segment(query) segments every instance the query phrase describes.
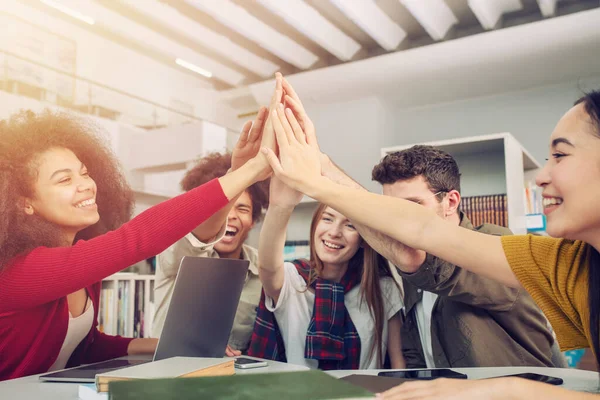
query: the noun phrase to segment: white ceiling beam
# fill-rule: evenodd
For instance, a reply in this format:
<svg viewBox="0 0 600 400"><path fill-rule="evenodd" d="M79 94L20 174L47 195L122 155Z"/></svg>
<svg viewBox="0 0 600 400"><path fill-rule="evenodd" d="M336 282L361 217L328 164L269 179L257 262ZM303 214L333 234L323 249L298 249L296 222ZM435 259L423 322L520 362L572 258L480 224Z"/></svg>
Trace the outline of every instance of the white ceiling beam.
<svg viewBox="0 0 600 400"><path fill-rule="evenodd" d="M541 12L544 17L550 17L555 16L556 12L556 10L557 0L537 0L539 7Z"/></svg>
<svg viewBox="0 0 600 400"><path fill-rule="evenodd" d="M151 49L171 58L174 68L180 68L175 65L191 64L197 67L195 72L204 71L203 76L213 76L233 86L237 86L245 79L244 75L228 67L175 42L142 25L106 8L100 4L91 0L56 0L54 1L93 18L96 25L128 39L137 42L142 46ZM183 60L185 63L176 63L177 59Z"/></svg>
<svg viewBox="0 0 600 400"><path fill-rule="evenodd" d="M383 48L388 51L394 51L408 34L397 24L372 0L353 1L343 0L329 0L351 20L378 43Z"/></svg>
<svg viewBox="0 0 600 400"><path fill-rule="evenodd" d="M442 40L453 26L459 22L449 7L443 0L399 0L410 12L414 17L434 40Z"/></svg>
<svg viewBox="0 0 600 400"><path fill-rule="evenodd" d="M349 61L361 48L360 44L346 34L324 17L315 9L302 0L259 0L257 1L273 13L278 15L283 18L286 22L339 59L343 61Z"/></svg>
<svg viewBox="0 0 600 400"><path fill-rule="evenodd" d="M308 69L318 61L318 57L308 50L288 37L278 32L249 13L242 7L235 4L229 0L186 0L187 3L208 14L219 21L223 24L247 38L255 42L268 51L285 61L301 69Z"/></svg>
<svg viewBox="0 0 600 400"><path fill-rule="evenodd" d="M270 77L281 68L274 63L258 56L233 42L228 38L209 29L181 13L174 8L157 0L145 0L141 2L138 0L119 0L137 11L159 21L174 31L191 40L209 48L235 63L253 72L262 77Z"/></svg>
<svg viewBox="0 0 600 400"><path fill-rule="evenodd" d="M471 9L484 29L490 30L495 28L503 14L520 10L524 7L523 6L520 0L468 0L468 4Z"/></svg>

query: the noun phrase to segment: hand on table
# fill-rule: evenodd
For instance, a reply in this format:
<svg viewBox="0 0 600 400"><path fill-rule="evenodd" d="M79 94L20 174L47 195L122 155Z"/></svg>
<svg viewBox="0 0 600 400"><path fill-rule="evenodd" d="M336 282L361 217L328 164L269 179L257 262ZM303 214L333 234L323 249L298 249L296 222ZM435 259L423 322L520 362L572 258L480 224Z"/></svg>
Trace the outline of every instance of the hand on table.
<svg viewBox="0 0 600 400"><path fill-rule="evenodd" d="M230 345L227 345L225 352L226 356L229 357L236 357L241 355L241 351L233 349Z"/></svg>

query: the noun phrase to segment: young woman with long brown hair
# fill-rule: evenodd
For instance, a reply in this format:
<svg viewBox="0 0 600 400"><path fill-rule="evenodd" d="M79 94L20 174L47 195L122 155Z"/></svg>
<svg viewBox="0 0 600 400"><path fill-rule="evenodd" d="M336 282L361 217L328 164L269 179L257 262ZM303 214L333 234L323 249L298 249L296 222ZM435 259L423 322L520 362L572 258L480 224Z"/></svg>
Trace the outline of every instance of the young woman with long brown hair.
<svg viewBox="0 0 600 400"><path fill-rule="evenodd" d="M274 177L271 181L269 207L262 227L259 244L259 274L264 290L249 351L251 355L324 369L352 369L381 368L387 352L392 367L399 368L404 366L400 343L400 311L402 304L400 289L390 275L387 261L366 244L346 217L322 203L313 215L310 232L310 259L284 263L283 254L287 226L294 208L303 196Z"/></svg>

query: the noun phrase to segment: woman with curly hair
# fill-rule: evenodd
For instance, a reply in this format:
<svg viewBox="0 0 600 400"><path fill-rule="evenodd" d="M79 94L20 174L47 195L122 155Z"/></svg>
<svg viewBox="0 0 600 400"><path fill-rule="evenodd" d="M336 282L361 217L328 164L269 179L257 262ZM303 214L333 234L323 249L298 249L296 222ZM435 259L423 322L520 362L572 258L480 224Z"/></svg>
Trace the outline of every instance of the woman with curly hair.
<svg viewBox="0 0 600 400"><path fill-rule="evenodd" d="M131 265L161 252L225 206L249 186L267 177L271 171L263 156L256 153L262 132L257 130L241 132L246 147L245 158L237 170L151 208L130 221L134 198L114 156L91 126L62 114L47 111L40 114L22 112L0 124L0 282L0 380L9 379L131 354L154 352L157 339L135 339L105 335L97 330L97 319L102 279Z"/></svg>

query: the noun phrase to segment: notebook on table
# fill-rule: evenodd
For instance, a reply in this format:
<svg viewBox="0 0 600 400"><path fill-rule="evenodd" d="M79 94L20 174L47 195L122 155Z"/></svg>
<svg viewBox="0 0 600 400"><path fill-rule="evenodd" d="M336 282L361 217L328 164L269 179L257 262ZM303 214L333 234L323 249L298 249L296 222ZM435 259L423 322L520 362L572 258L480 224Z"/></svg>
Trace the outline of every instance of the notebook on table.
<svg viewBox="0 0 600 400"><path fill-rule="evenodd" d="M118 381L109 383L109 392L111 400L132 400L136 399L153 400L195 400L200 399L231 400L235 399L254 400L323 400L346 399L374 399L375 395L367 390L331 376L319 370L308 371L256 374L249 375L221 376L206 378L164 379L141 381Z"/></svg>
<svg viewBox="0 0 600 400"><path fill-rule="evenodd" d="M96 375L95 379L97 392L107 392L110 382L136 380L142 380L166 378L186 378L206 376L210 376L233 375L235 372L234 359L230 358L206 358L184 357L174 357L146 364L130 367Z"/></svg>

